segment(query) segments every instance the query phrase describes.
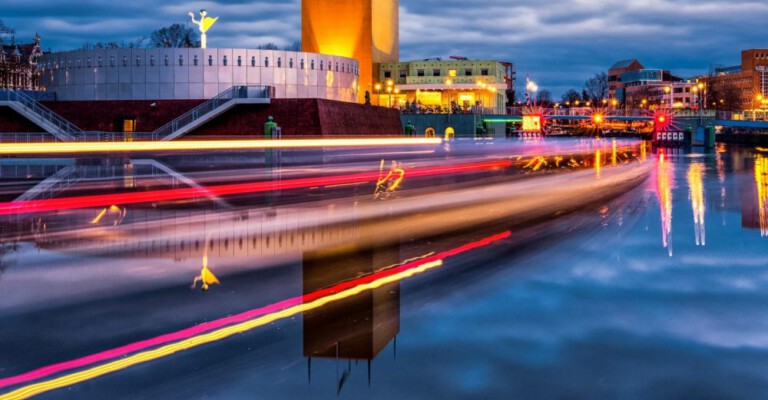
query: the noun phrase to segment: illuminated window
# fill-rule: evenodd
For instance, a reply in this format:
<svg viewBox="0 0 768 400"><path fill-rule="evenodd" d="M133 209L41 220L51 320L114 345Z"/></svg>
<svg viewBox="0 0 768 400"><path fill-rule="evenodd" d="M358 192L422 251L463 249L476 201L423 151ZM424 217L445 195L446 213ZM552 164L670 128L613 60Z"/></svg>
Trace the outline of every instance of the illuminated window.
<svg viewBox="0 0 768 400"><path fill-rule="evenodd" d="M132 133L136 131L136 119L123 119L122 124L122 132L127 133Z"/></svg>
<svg viewBox="0 0 768 400"><path fill-rule="evenodd" d="M198 56L196 55L194 55L193 62L194 66L198 66L199 62Z"/></svg>
<svg viewBox="0 0 768 400"><path fill-rule="evenodd" d="M223 57L222 63L223 61L223 66L227 66L228 62L228 58L225 54Z"/></svg>
<svg viewBox="0 0 768 400"><path fill-rule="evenodd" d="M155 64L155 58L152 54L152 56L150 56L150 66L154 66Z"/></svg>
<svg viewBox="0 0 768 400"><path fill-rule="evenodd" d="M454 69L450 70L449 71L449 76L452 77L456 77L457 75L457 71Z"/></svg>
<svg viewBox="0 0 768 400"><path fill-rule="evenodd" d="M208 62L209 66L213 66L213 59L212 55L209 55L209 57Z"/></svg>
<svg viewBox="0 0 768 400"><path fill-rule="evenodd" d="M267 57L265 57L264 65L265 67L269 67L269 58Z"/></svg>

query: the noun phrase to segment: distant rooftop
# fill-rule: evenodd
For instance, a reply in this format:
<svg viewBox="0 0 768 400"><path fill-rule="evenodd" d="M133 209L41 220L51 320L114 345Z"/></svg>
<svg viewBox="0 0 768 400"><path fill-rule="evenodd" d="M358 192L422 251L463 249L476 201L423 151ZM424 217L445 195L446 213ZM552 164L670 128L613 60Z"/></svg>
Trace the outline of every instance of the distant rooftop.
<svg viewBox="0 0 768 400"><path fill-rule="evenodd" d="M624 60L616 62L610 69L622 69L630 67L634 62L640 62L636 59L627 59L629 60Z"/></svg>

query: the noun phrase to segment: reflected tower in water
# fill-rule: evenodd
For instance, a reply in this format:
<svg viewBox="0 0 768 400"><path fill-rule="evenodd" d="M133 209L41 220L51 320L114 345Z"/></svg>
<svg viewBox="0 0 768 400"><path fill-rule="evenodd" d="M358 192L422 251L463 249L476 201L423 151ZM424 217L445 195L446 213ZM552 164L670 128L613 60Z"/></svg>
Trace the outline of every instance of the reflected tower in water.
<svg viewBox="0 0 768 400"><path fill-rule="evenodd" d="M368 361L368 377L370 381L370 362L399 334L400 304L400 284L396 282L323 306L325 307L303 313L303 338L304 356L309 358L310 378L312 358L329 358ZM387 266L393 266L400 262L399 243L389 247L369 249L341 248L305 253L303 261L303 293L306 295L343 282L369 275ZM351 365L339 382L339 390L351 369Z"/></svg>

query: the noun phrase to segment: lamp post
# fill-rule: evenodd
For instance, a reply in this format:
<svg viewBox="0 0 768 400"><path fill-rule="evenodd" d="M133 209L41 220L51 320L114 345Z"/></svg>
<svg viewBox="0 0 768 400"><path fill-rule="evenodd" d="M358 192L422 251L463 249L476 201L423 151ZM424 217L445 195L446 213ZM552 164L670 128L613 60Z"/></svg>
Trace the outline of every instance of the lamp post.
<svg viewBox="0 0 768 400"><path fill-rule="evenodd" d="M388 85L387 89L386 90L388 93L388 108L391 108L391 104L392 98L393 87Z"/></svg>
<svg viewBox="0 0 768 400"><path fill-rule="evenodd" d="M753 107L753 120L756 120L757 118L757 109L759 106L760 108L763 102L764 98L765 97L761 94L757 94L755 98L757 105L756 107Z"/></svg>
<svg viewBox="0 0 768 400"><path fill-rule="evenodd" d="M377 101L376 105L379 106L380 106L380 95L381 87L382 87L380 83L376 83L374 87L374 88L376 92Z"/></svg>

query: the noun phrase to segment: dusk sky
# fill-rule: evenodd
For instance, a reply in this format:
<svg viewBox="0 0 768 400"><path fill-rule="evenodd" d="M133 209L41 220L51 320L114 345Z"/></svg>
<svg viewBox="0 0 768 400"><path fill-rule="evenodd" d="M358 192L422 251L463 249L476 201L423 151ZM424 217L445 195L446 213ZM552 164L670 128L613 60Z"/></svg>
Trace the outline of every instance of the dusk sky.
<svg viewBox="0 0 768 400"><path fill-rule="evenodd" d="M494 59L515 62L518 74L518 89L522 86L527 73L543 89L548 89L557 96L569 88L581 89L585 79L608 68L614 61L636 57L649 68L663 68L685 78L706 72L711 64L738 65L742 49L768 47L765 24L768 19L768 2L741 0L546 0L489 0L482 2L469 2L465 0L400 0L401 60L410 60L457 55L472 58ZM75 49L87 41L129 41L176 22L188 22L188 11L204 8L221 20L209 33L208 47L253 47L272 41L280 46L300 39L300 0L197 2L180 0L111 2L91 0L5 0L0 5L0 19L17 30L18 41L29 42L37 31L43 38L43 48L56 51Z"/></svg>

